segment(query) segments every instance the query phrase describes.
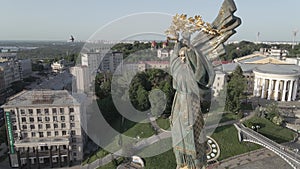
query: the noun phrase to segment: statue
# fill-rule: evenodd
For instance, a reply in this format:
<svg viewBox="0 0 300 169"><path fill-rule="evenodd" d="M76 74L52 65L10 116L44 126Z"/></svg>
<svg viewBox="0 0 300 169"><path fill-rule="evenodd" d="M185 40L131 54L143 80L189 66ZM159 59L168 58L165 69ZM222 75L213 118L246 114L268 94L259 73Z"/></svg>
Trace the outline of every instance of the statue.
<svg viewBox="0 0 300 169"><path fill-rule="evenodd" d="M185 15L177 15L173 17L172 25L166 32L169 40L175 40L174 51L170 58L171 75L173 76L173 86L176 91L173 102L171 119L171 126L173 150L176 158L177 168L201 169L206 167L206 137L204 129L204 121L201 109L201 102L206 91L208 91L213 83L215 74L211 61L226 53L223 44L229 37L235 33L234 29L241 24L241 20L232 14L237 10L233 0L225 0L215 21L211 24L204 22L200 16L191 17L189 18ZM192 33L197 33L192 40L191 39ZM180 39L180 34L182 38Z"/></svg>

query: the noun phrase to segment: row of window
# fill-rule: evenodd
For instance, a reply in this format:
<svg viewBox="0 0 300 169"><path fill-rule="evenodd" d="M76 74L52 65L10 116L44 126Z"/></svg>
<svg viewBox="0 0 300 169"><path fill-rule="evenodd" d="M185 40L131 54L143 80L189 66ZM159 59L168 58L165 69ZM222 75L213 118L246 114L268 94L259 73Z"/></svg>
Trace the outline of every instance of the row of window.
<svg viewBox="0 0 300 169"><path fill-rule="evenodd" d="M44 117L44 121L49 122L50 121L50 117L49 116L45 116L47 117ZM29 117L29 122L35 122L35 118L33 117ZM66 116L60 116L60 121L64 122L66 118L64 117ZM22 124L24 122L27 122L26 117L22 117L21 120ZM37 117L37 121L40 122L42 122L43 121L43 117ZM70 121L74 121L75 119L74 115L70 115ZM53 116L52 119L57 122L58 120L58 116Z"/></svg>
<svg viewBox="0 0 300 169"><path fill-rule="evenodd" d="M38 129L44 129L43 126L44 125L45 125L46 130L47 129L50 129L51 128L51 124L39 124L37 125L38 127ZM30 124L29 127L32 130L36 129L36 125L34 124ZM59 125L58 123L54 123L53 126L54 129L56 129L60 126ZM62 129L66 128L66 123L61 123L60 125ZM27 130L28 128L28 126L26 125L22 125L22 130ZM70 127L73 128L75 127L75 123L70 123ZM13 130L17 130L17 126L15 124L13 127Z"/></svg>
<svg viewBox="0 0 300 169"><path fill-rule="evenodd" d="M60 114L64 114L65 112L65 108L52 108L52 114L57 114L59 112ZM46 109L36 109L36 112L38 115L43 113L47 115L49 115L49 111L50 109L48 108L44 108ZM26 110L26 109L20 109L20 114L23 115L27 115ZM27 110L28 114L32 115L34 113L34 109L27 109ZM73 113L74 112L74 108L72 107L69 108L69 113ZM15 115L15 111L13 110L10 111L12 115Z"/></svg>
<svg viewBox="0 0 300 169"><path fill-rule="evenodd" d="M40 137L38 138L48 137L59 136L59 131L54 131L54 136L52 132L48 131L49 132L31 132L31 137ZM23 132L21 137L22 139L27 138L28 138L28 134L27 132ZM62 136L66 136L67 135L67 131L63 130L61 133ZM71 130L71 135L76 135L76 131L75 130ZM75 141L76 143L76 138ZM74 141L73 139L72 141Z"/></svg>

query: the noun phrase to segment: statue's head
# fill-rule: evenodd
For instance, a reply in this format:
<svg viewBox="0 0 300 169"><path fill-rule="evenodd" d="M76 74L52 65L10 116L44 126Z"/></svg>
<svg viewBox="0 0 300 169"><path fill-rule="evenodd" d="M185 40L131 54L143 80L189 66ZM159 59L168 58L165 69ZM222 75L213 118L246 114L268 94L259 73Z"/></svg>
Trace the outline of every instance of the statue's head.
<svg viewBox="0 0 300 169"><path fill-rule="evenodd" d="M184 47L182 48L181 48L179 52L179 56L181 60L182 63L185 63L186 59L186 48Z"/></svg>

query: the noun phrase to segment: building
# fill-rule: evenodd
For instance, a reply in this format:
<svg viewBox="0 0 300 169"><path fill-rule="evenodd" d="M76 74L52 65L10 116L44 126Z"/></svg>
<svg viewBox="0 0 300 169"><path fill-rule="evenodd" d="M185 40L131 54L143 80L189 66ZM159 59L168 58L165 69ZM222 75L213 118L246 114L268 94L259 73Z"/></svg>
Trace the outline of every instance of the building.
<svg viewBox="0 0 300 169"><path fill-rule="evenodd" d="M12 167L18 167L25 165L30 168L34 165L38 167L41 165L51 167L69 166L73 162L82 160L83 156L84 132L82 131L81 124L81 104L65 90L54 91L54 90L40 91L24 91L10 98L2 107L4 110L7 129L10 163Z"/></svg>
<svg viewBox="0 0 300 169"><path fill-rule="evenodd" d="M119 52L109 52L107 53L106 53L101 61L99 68L100 71L102 72L106 72L119 73L119 75L122 71L123 61L123 53Z"/></svg>
<svg viewBox="0 0 300 169"><path fill-rule="evenodd" d="M64 70L65 68L65 63L66 65L65 60L60 60L57 62L55 62L51 64L52 71L55 72L60 72Z"/></svg>
<svg viewBox="0 0 300 169"><path fill-rule="evenodd" d="M30 77L32 73L32 64L31 59L26 59L22 60L19 60L20 77L22 79Z"/></svg>
<svg viewBox="0 0 300 169"><path fill-rule="evenodd" d="M294 64L268 56L257 53L258 54L254 54L235 59L235 63L231 63L222 65L223 71L229 74L234 71L237 66L241 66L245 77L246 77L248 86L245 92L253 93L253 96L260 97L264 99L279 101L293 101L297 99L299 95L299 87L300 67Z"/></svg>
<svg viewBox="0 0 300 169"><path fill-rule="evenodd" d="M158 49L157 52L157 57L161 59L167 58L170 57L171 54L172 56L173 50L170 50L166 48L160 48L162 49Z"/></svg>
<svg viewBox="0 0 300 169"><path fill-rule="evenodd" d="M90 82L88 68L87 66L75 66L70 68L70 73L73 75L72 90L75 93L85 93L89 91L89 86Z"/></svg>
<svg viewBox="0 0 300 169"><path fill-rule="evenodd" d="M169 61L139 61L141 62L133 63L124 63L123 68L124 66L124 70L139 71L144 71L148 69L157 69L168 70L169 66L170 68Z"/></svg>

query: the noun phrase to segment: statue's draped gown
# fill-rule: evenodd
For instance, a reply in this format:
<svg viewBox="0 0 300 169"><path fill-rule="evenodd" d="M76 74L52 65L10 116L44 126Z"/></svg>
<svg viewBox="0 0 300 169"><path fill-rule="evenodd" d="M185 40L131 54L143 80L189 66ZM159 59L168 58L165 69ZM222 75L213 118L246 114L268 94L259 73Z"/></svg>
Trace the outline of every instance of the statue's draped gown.
<svg viewBox="0 0 300 169"><path fill-rule="evenodd" d="M171 121L171 125L173 148L176 158L177 165L185 166L187 165L191 168L202 168L206 163L206 151L205 132L203 132L204 122L200 104L203 93L208 89L204 87L207 82L207 72L197 57L195 50L184 47L186 57L186 61L182 62L180 57L178 57L179 50L181 49L181 43L176 43L174 49L174 51L170 59L171 69L171 74L173 77L173 86L176 92L173 103Z"/></svg>

